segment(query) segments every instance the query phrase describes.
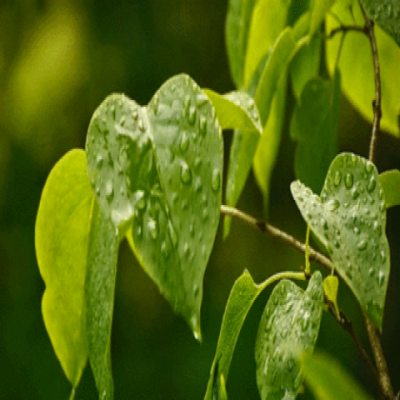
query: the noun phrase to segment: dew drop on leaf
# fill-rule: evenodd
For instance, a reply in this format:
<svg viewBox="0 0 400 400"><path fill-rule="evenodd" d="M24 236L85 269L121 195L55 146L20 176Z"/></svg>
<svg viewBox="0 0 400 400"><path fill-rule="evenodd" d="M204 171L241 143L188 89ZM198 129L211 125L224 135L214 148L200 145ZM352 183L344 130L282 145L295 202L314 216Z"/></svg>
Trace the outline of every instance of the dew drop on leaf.
<svg viewBox="0 0 400 400"><path fill-rule="evenodd" d="M212 175L212 187L213 191L218 191L220 187L220 173L218 169L214 169Z"/></svg>
<svg viewBox="0 0 400 400"><path fill-rule="evenodd" d="M181 175L181 179L183 183L187 184L191 182L191 172L188 166L185 162L182 162L181 165L181 169L180 173Z"/></svg>
<svg viewBox="0 0 400 400"><path fill-rule="evenodd" d="M206 135L207 131L207 121L205 116L201 115L200 117L199 124L200 133L204 136Z"/></svg>
<svg viewBox="0 0 400 400"><path fill-rule="evenodd" d="M337 186L340 184L342 177L342 173L340 171L336 171L334 178L334 185Z"/></svg>
<svg viewBox="0 0 400 400"><path fill-rule="evenodd" d="M367 191L371 193L375 189L376 185L376 180L374 176L372 176L367 186Z"/></svg>
<svg viewBox="0 0 400 400"><path fill-rule="evenodd" d="M108 181L106 184L105 190L105 194L108 201L111 201L113 197L114 193L112 182L113 181Z"/></svg>
<svg viewBox="0 0 400 400"><path fill-rule="evenodd" d="M194 125L196 119L196 115L197 111L195 107L193 106L192 106L189 108L188 119L190 125Z"/></svg>
<svg viewBox="0 0 400 400"><path fill-rule="evenodd" d="M358 250L363 251L367 248L367 241L363 239L362 239L358 242L357 246Z"/></svg>
<svg viewBox="0 0 400 400"><path fill-rule="evenodd" d="M352 188L353 184L353 179L354 181L353 175L351 173L347 173L345 177L345 185L348 189Z"/></svg>
<svg viewBox="0 0 400 400"><path fill-rule="evenodd" d="M188 134L184 131L182 134L180 142L179 147L182 153L186 152L187 148L188 150L189 141L187 135Z"/></svg>

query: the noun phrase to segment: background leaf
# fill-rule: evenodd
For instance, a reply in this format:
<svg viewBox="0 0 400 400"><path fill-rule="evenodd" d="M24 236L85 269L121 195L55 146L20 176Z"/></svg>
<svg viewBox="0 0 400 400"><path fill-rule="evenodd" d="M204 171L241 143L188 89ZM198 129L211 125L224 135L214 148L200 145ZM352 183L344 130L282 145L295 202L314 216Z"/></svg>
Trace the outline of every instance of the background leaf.
<svg viewBox="0 0 400 400"><path fill-rule="evenodd" d="M85 320L85 305L84 290L91 211L94 198L87 174L85 155L82 150L72 150L59 160L51 171L43 190L38 212L35 229L35 242L37 259L41 275L46 285L46 289L42 301L42 308L43 318L55 352L68 379L75 388L79 382L88 356Z"/></svg>
<svg viewBox="0 0 400 400"><path fill-rule="evenodd" d="M315 0L312 9L311 13L310 26L310 30L309 32L310 36L314 35L316 31L317 31L324 20L326 14L332 6L334 4L335 0Z"/></svg>
<svg viewBox="0 0 400 400"><path fill-rule="evenodd" d="M379 178L384 194L386 208L389 208L393 206L400 205L400 171L396 170L389 170L391 171L386 171L380 174Z"/></svg>
<svg viewBox="0 0 400 400"><path fill-rule="evenodd" d="M214 383L215 379L219 379L220 374L224 376L226 382L235 346L241 329L248 312L261 290L254 282L247 269L236 281L231 290L226 306L222 323L216 352L210 373L205 400L211 400L212 398Z"/></svg>
<svg viewBox="0 0 400 400"><path fill-rule="evenodd" d="M255 352L257 371L257 382L261 399L294 399L300 388L303 376L297 363L297 358L305 351L313 351L318 336L323 308L323 299L322 276L318 270L312 276L305 292L293 282L288 280L282 280L273 290L264 311L259 328L256 341Z"/></svg>
<svg viewBox="0 0 400 400"><path fill-rule="evenodd" d="M339 67L341 73L342 89L355 108L371 123L373 116L372 103L374 96L374 83L372 57L369 39L364 35L356 32L352 32L346 35L341 52ZM382 111L381 128L396 136L399 136L398 116L400 109L400 103L398 94L400 90L400 75L397 68L400 63L400 49L394 41L376 25L375 32L380 63L381 71L382 105ZM333 6L332 11L344 24L364 26L365 22L357 0L351 2L351 7L346 6L346 2L339 1ZM334 39L326 40L326 53L328 69L333 76L335 70L341 35L335 35ZM326 28L327 33L339 26L334 17L327 15Z"/></svg>
<svg viewBox="0 0 400 400"><path fill-rule="evenodd" d="M340 74L337 72L334 76L332 81L327 81L320 78L315 78L309 81L304 88L299 102L296 106L292 117L290 129L292 138L298 142L295 155L295 176L315 192L320 192L324 182L326 174L333 159L337 153L338 145L337 141L340 101Z"/></svg>
<svg viewBox="0 0 400 400"><path fill-rule="evenodd" d="M320 400L355 399L360 400L371 399L358 384L342 367L336 360L326 354L319 352L312 354L306 354L302 359L302 364L304 371L306 385L310 388L316 398Z"/></svg>
<svg viewBox="0 0 400 400"><path fill-rule="evenodd" d="M113 384L110 349L111 343L111 333L113 314L115 285L119 243L119 235L110 219L100 209L96 201L93 210L87 261L87 271L85 288L86 302L86 319L89 355L90 362L100 399L113 399Z"/></svg>
<svg viewBox="0 0 400 400"><path fill-rule="evenodd" d="M400 45L400 4L398 0L361 0L361 3L364 9L370 18L374 21L388 34L396 41L397 45Z"/></svg>
<svg viewBox="0 0 400 400"><path fill-rule="evenodd" d="M167 81L153 97L147 108L139 108L137 104L123 95L114 95L107 98L96 111L89 127L87 145L89 174L101 207L113 220L117 227L133 218L133 227L129 241L143 267L173 307L174 311L185 318L197 338L200 338L200 309L202 297L202 283L205 270L214 241L219 220L223 157L223 147L221 131L211 103L205 93L187 75L179 75ZM105 161L98 162L100 156Z"/></svg>
<svg viewBox="0 0 400 400"><path fill-rule="evenodd" d="M373 164L358 156L346 152L337 156L331 165L320 197L314 195L311 191L298 181L292 183L291 190L297 205L304 219L328 251L337 270L352 290L362 307L377 327L381 330L386 293L390 269L390 256L389 247L385 232L386 226L386 212L384 196L379 180L378 172Z"/></svg>

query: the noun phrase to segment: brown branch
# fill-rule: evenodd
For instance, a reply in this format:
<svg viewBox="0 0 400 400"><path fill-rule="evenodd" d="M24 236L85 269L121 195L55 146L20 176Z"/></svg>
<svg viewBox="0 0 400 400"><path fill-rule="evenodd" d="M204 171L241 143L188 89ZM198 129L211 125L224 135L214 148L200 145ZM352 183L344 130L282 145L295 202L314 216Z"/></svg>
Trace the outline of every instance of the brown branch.
<svg viewBox="0 0 400 400"><path fill-rule="evenodd" d="M366 25L364 27L353 25L342 25L337 28L331 30L328 35L325 35L326 39L330 39L334 37L336 34L341 33L354 32L358 32L364 34L368 34Z"/></svg>

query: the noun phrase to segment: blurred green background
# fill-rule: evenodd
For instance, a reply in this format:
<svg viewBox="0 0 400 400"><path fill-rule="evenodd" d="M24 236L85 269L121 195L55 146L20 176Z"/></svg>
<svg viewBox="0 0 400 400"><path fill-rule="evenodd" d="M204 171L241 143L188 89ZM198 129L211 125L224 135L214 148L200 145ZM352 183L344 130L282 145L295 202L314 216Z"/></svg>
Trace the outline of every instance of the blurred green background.
<svg viewBox="0 0 400 400"><path fill-rule="evenodd" d="M71 148L83 147L91 114L106 95L117 90L145 105L160 85L173 74L187 72L201 85L223 93L233 89L224 44L224 28L227 0L133 0L129 1L59 0L3 0L0 4L0 399L67 399L70 390L45 330L40 309L44 285L37 267L34 248L34 225L41 192L46 178L54 163ZM154 285L141 269L125 242L121 247L118 270L112 344L112 355L116 399L201 399L204 394L226 301L233 282L247 267L257 282L279 270L298 269L303 262L303 256L234 220L230 237L224 243L220 229L205 277L202 316L203 344L197 343L183 320L175 316ZM388 291L382 341L395 389L399 390L400 360L398 346L400 326L400 208L388 210L388 234L392 256L392 268ZM289 185L293 178L293 145L288 132L293 100L288 107L283 141L273 178L269 215L271 222L304 240L305 226L290 196ZM246 321L235 352L227 386L231 399L258 399L255 377L254 344L259 319L271 289L267 290L255 304ZM347 334L340 329L329 314L325 313L317 346L331 353L373 393L372 380ZM367 156L370 127L343 97L341 105L340 149ZM380 140L377 164L380 171L400 167L400 142L385 133ZM340 289L339 304L353 321L362 341L368 347L358 305L343 284ZM262 198L252 175L237 207L262 218ZM77 394L77 399L95 399L97 395L90 369L87 367ZM231 141L231 132L225 132L226 155Z"/></svg>

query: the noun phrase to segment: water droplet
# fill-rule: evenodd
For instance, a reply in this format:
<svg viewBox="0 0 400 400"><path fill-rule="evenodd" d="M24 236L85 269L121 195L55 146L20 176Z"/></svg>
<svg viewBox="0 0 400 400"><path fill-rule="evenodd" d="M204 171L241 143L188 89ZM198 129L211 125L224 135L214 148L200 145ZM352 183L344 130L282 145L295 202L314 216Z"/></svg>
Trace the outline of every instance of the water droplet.
<svg viewBox="0 0 400 400"><path fill-rule="evenodd" d="M122 127L124 126L126 121L126 117L123 115L120 119L119 123Z"/></svg>
<svg viewBox="0 0 400 400"><path fill-rule="evenodd" d="M207 208L206 207L203 211L202 216L203 221L206 221L209 217L209 213Z"/></svg>
<svg viewBox="0 0 400 400"><path fill-rule="evenodd" d="M137 121L139 116L138 110L136 109L134 109L132 113L132 116L135 121Z"/></svg>
<svg viewBox="0 0 400 400"><path fill-rule="evenodd" d="M136 204L135 202L136 207L140 210L144 210L146 206L146 204L145 193L141 190L139 190L135 192L135 198Z"/></svg>
<svg viewBox="0 0 400 400"><path fill-rule="evenodd" d="M382 229L382 228L378 221L375 220L373 223L373 228L379 237L380 235L381 237Z"/></svg>
<svg viewBox="0 0 400 400"><path fill-rule="evenodd" d="M351 192L351 195L354 200L355 200L359 197L360 193L357 188L353 188Z"/></svg>
<svg viewBox="0 0 400 400"><path fill-rule="evenodd" d="M366 171L368 174L372 172L373 168L373 164L369 161L367 161L366 164Z"/></svg>
<svg viewBox="0 0 400 400"><path fill-rule="evenodd" d="M194 225L192 222L189 227L189 231L191 236L194 237Z"/></svg>
<svg viewBox="0 0 400 400"><path fill-rule="evenodd" d="M194 185L194 189L196 193L200 192L202 190L202 186L201 179L200 177L197 177Z"/></svg>
<svg viewBox="0 0 400 400"><path fill-rule="evenodd" d="M191 99L190 95L186 95L188 96L185 96L184 103L184 110L187 115L189 114L189 110L191 103Z"/></svg>
<svg viewBox="0 0 400 400"><path fill-rule="evenodd" d="M334 176L334 185L337 186L340 184L342 177L342 173L340 171L336 171L335 175Z"/></svg>
<svg viewBox="0 0 400 400"><path fill-rule="evenodd" d="M380 204L379 208L381 212L384 212L386 209L385 201L382 201Z"/></svg>
<svg viewBox="0 0 400 400"><path fill-rule="evenodd" d="M173 203L176 203L178 199L178 194L179 193L176 192L172 193L171 198Z"/></svg>
<svg viewBox="0 0 400 400"><path fill-rule="evenodd" d="M168 259L170 254L168 248L167 243L164 241L161 246L161 254L164 259Z"/></svg>
<svg viewBox="0 0 400 400"><path fill-rule="evenodd" d="M171 222L169 222L168 226L169 236L170 234L171 241L174 247L176 247L178 243L178 238L174 228Z"/></svg>
<svg viewBox="0 0 400 400"><path fill-rule="evenodd" d="M370 269L369 267L368 273L369 277L373 277L375 273L375 271L373 267L371 267Z"/></svg>
<svg viewBox="0 0 400 400"><path fill-rule="evenodd" d="M358 250L363 251L367 248L367 241L363 239L362 239L358 242L357 246Z"/></svg>
<svg viewBox="0 0 400 400"><path fill-rule="evenodd" d="M183 183L187 184L191 182L191 178L192 178L190 169L189 169L188 165L184 162L182 162L181 165L181 172L180 170L181 175L181 179Z"/></svg>
<svg viewBox="0 0 400 400"><path fill-rule="evenodd" d="M143 132L146 130L145 125L143 119L139 119L138 124L139 129L142 133Z"/></svg>
<svg viewBox="0 0 400 400"><path fill-rule="evenodd" d="M337 210L340 206L340 204L338 200L334 199L335 200L329 200L326 204L326 206L329 211L333 211Z"/></svg>
<svg viewBox="0 0 400 400"><path fill-rule="evenodd" d="M345 185L349 190L353 185L353 175L351 173L347 173L345 177Z"/></svg>
<svg viewBox="0 0 400 400"><path fill-rule="evenodd" d="M151 219L148 222L147 227L153 240L154 240L157 238L158 234L157 224L155 220Z"/></svg>
<svg viewBox="0 0 400 400"><path fill-rule="evenodd" d="M287 369L290 371L292 371L294 366L294 360L291 358L290 357L287 361Z"/></svg>
<svg viewBox="0 0 400 400"><path fill-rule="evenodd" d="M382 263L385 263L386 259L386 255L384 251L382 249L380 253L380 258Z"/></svg>
<svg viewBox="0 0 400 400"><path fill-rule="evenodd" d="M301 327L303 331L306 331L308 329L309 323L309 313L305 313L303 319L301 321Z"/></svg>
<svg viewBox="0 0 400 400"><path fill-rule="evenodd" d="M95 188L95 192L97 196L100 196L100 187L98 186Z"/></svg>
<svg viewBox="0 0 400 400"><path fill-rule="evenodd" d="M356 235L358 235L360 233L360 229L358 227L354 227L353 230Z"/></svg>
<svg viewBox="0 0 400 400"><path fill-rule="evenodd" d="M108 181L106 184L105 190L105 194L108 201L111 201L113 197L114 193L113 184L112 186L112 181Z"/></svg>
<svg viewBox="0 0 400 400"><path fill-rule="evenodd" d="M195 107L193 106L192 105L189 109L188 117L188 121L190 125L194 125L196 118L197 111Z"/></svg>
<svg viewBox="0 0 400 400"><path fill-rule="evenodd" d="M98 154L96 158L96 164L97 168L100 168L102 165L104 160L102 155L100 154Z"/></svg>
<svg viewBox="0 0 400 400"><path fill-rule="evenodd" d="M213 191L217 191L220 187L220 173L218 169L214 169L212 175L212 187Z"/></svg>
<svg viewBox="0 0 400 400"><path fill-rule="evenodd" d="M385 273L383 271L379 271L378 278L378 284L381 286L383 286L385 282Z"/></svg>
<svg viewBox="0 0 400 400"><path fill-rule="evenodd" d="M206 135L207 131L207 121L205 116L201 114L199 124L200 133L204 136Z"/></svg>
<svg viewBox="0 0 400 400"><path fill-rule="evenodd" d="M197 156L199 157L196 157L194 164L194 168L196 169L200 166L202 161L201 158L202 157Z"/></svg>
<svg viewBox="0 0 400 400"><path fill-rule="evenodd" d="M188 243L189 242L185 242L183 248L183 252L186 257L188 257L190 253L190 247Z"/></svg>
<svg viewBox="0 0 400 400"><path fill-rule="evenodd" d="M376 181L375 176L372 176L367 186L367 191L371 193L375 188L376 186Z"/></svg>
<svg viewBox="0 0 400 400"><path fill-rule="evenodd" d="M334 244L337 249L341 248L340 247L340 242L337 240L335 240Z"/></svg>
<svg viewBox="0 0 400 400"><path fill-rule="evenodd" d="M186 151L188 148L189 142L188 137L186 132L183 132L181 138L180 142L179 147L182 153L186 152Z"/></svg>

